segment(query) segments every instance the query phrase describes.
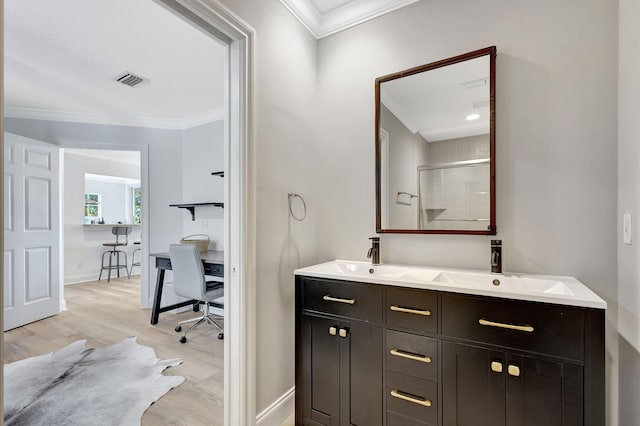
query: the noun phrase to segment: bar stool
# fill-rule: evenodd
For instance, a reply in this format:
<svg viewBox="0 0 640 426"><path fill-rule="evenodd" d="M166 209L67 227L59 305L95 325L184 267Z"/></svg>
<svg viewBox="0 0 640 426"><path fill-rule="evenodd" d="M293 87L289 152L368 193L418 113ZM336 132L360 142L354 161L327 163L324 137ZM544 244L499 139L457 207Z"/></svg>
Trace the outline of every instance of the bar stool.
<svg viewBox="0 0 640 426"><path fill-rule="evenodd" d="M132 260L129 271L129 276L131 276L133 267L136 266L141 266L141 261L136 262L135 259L135 255L136 253L141 251L141 241L135 241L133 244L139 247L135 248L131 255Z"/></svg>
<svg viewBox="0 0 640 426"><path fill-rule="evenodd" d="M112 229L112 234L116 237L115 242L103 243L103 246L112 248L102 253L102 257L100 274L98 280L100 280L102 275L103 270L108 270L108 277L107 282L110 282L111 272L114 268L117 272L117 276L120 277L120 269L124 267L129 279L130 276L127 265L127 257L126 252L117 249L117 247L128 246L128 236L132 231L132 227L128 226L114 226ZM109 260L108 265L105 265L105 255L109 255ZM119 236L125 236L125 242L119 242ZM120 263L120 256L124 255L124 263ZM114 256L116 257L116 265L113 265L112 261Z"/></svg>

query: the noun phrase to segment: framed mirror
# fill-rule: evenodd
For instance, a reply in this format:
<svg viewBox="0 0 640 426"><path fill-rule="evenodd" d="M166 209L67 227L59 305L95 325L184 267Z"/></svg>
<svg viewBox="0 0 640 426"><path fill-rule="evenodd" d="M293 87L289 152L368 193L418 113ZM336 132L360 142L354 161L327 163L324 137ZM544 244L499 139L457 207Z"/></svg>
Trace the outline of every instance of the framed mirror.
<svg viewBox="0 0 640 426"><path fill-rule="evenodd" d="M375 81L376 124L376 230L380 233L460 234L496 235L495 204L495 65L496 50L494 46L380 77Z"/></svg>

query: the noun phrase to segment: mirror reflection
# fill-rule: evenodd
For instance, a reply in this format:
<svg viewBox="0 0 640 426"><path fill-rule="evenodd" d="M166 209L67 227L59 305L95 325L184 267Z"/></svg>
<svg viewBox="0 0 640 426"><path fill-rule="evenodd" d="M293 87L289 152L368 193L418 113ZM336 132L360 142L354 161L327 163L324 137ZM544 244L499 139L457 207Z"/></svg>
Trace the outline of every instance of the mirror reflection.
<svg viewBox="0 0 640 426"><path fill-rule="evenodd" d="M376 123L377 139L376 150L377 226L378 232L495 234L495 194L493 190L494 150L494 78L495 48L491 47L376 79Z"/></svg>

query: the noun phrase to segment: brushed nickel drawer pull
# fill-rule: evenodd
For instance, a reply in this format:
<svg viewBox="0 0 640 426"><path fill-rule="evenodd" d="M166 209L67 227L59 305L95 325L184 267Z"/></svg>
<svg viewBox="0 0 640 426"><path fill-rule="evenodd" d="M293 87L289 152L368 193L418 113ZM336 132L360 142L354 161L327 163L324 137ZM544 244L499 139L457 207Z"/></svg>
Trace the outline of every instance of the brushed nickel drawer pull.
<svg viewBox="0 0 640 426"><path fill-rule="evenodd" d="M338 333L341 338L346 338L348 334L348 329L344 328L341 328Z"/></svg>
<svg viewBox="0 0 640 426"><path fill-rule="evenodd" d="M352 305L356 303L355 299L348 299L336 298L329 295L325 295L324 297L323 295L323 300L332 302L336 302L348 304Z"/></svg>
<svg viewBox="0 0 640 426"><path fill-rule="evenodd" d="M390 350L390 354L396 356L412 360L426 363L430 363L431 361L431 357L423 355L410 353L410 352L403 351L395 348L394 348Z"/></svg>
<svg viewBox="0 0 640 426"><path fill-rule="evenodd" d="M336 327L332 326L327 330L329 330L329 334L333 336L335 336L337 334L337 330Z"/></svg>
<svg viewBox="0 0 640 426"><path fill-rule="evenodd" d="M432 403L431 400L426 399L409 394L408 394L394 389L390 391L391 396L410 402L427 407L431 407Z"/></svg>
<svg viewBox="0 0 640 426"><path fill-rule="evenodd" d="M401 307L397 305L391 305L389 309L396 312L400 312L414 314L426 316L430 316L432 311L428 310L421 310L402 307Z"/></svg>
<svg viewBox="0 0 640 426"><path fill-rule="evenodd" d="M480 325L495 327L509 329L526 332L534 332L534 327L527 325L515 325L503 323L489 321L484 319L480 319L479 322Z"/></svg>

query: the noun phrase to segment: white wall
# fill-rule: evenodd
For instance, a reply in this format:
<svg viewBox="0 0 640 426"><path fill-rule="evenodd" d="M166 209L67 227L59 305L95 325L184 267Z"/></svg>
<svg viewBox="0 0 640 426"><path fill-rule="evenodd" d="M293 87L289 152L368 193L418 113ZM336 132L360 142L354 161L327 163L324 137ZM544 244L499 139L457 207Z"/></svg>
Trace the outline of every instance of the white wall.
<svg viewBox="0 0 640 426"><path fill-rule="evenodd" d="M619 363L620 375L619 398L620 402L619 425L636 424L640 418L640 380L640 297L640 234L638 230L640 226L640 123L637 118L638 110L637 101L640 97L640 83L637 78L640 73L640 28L637 24L637 18L640 14L640 3L635 0L619 0L619 65L618 98L618 217L616 232L618 239L618 276L619 326L620 336L619 345L620 359ZM622 234L622 215L627 212L632 213L632 245L623 245Z"/></svg>
<svg viewBox="0 0 640 426"><path fill-rule="evenodd" d="M83 226L84 222L84 213L85 173L99 174L131 178L139 178L140 170L138 166L120 162L71 154L67 152L64 156L63 206L64 210L64 285L68 284L98 279L100 271L101 253L107 249L101 245L105 242L112 242L115 238L111 233L111 228L99 227L92 228ZM140 227L134 227L130 236L130 246L125 249L129 256L133 249L131 243L140 239ZM109 221L105 218L106 223L116 223Z"/></svg>
<svg viewBox="0 0 640 426"><path fill-rule="evenodd" d="M211 172L224 171L224 121L215 122L184 130L182 134L182 202L224 202L224 178L211 175ZM209 206L195 208L195 221L191 219L191 215L184 211L182 227L184 236L199 234L208 235L211 240L209 250L224 250L224 209Z"/></svg>
<svg viewBox="0 0 640 426"><path fill-rule="evenodd" d="M256 30L253 97L254 125L252 131L255 148L254 166L256 189L255 201L257 224L256 316L257 332L256 413L260 412L294 386L294 288L293 269L316 262L316 249L324 243L324 236L316 233L320 210L319 187L326 184L317 179L319 168L323 166L318 155L330 129L318 129L318 100L316 89L316 41L278 0L225 0L221 1ZM299 222L289 217L287 192L299 193L306 200L307 214L305 221ZM343 173L360 173L357 169L348 168Z"/></svg>

